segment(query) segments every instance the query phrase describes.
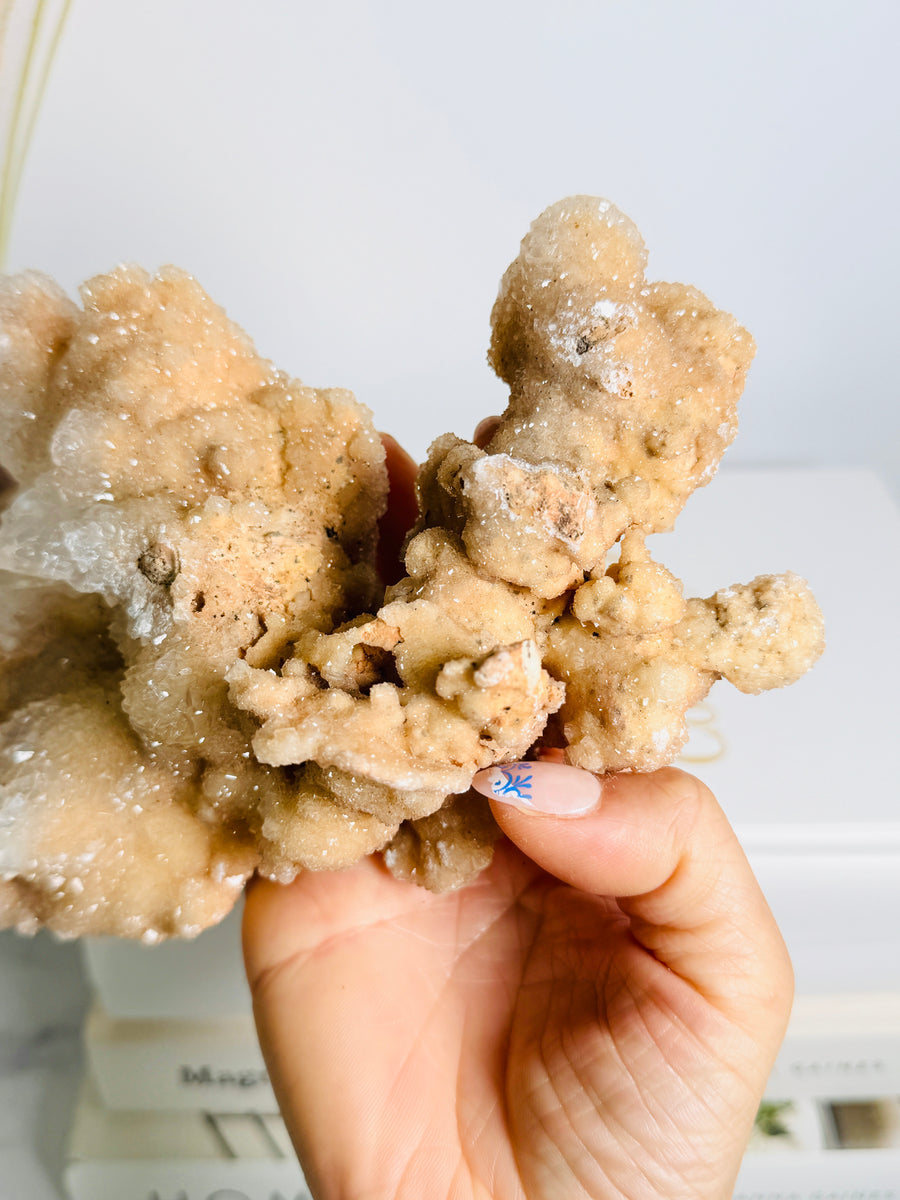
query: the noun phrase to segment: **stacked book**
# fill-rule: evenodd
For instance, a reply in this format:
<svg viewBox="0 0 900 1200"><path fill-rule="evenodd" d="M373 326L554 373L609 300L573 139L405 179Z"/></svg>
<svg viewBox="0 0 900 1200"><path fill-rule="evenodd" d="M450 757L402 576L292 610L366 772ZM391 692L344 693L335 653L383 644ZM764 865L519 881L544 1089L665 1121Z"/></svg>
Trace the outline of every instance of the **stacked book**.
<svg viewBox="0 0 900 1200"><path fill-rule="evenodd" d="M796 1001L789 1031L768 1085L733 1198L739 1200L900 1200L900 994L800 995Z"/></svg>
<svg viewBox="0 0 900 1200"><path fill-rule="evenodd" d="M264 1069L249 1008L226 1015L219 1010L225 997L244 1000L236 919L194 943L198 956L189 975L199 986L191 1015L186 1015L188 988L179 944L151 950L127 944L94 943L87 952L99 993L115 1006L115 1016L96 1003L85 1027L89 1077L74 1120L66 1182L72 1200L276 1200L307 1200L308 1196ZM900 991L799 994L742 1169L734 1200L786 1197L797 1200L894 1200L900 1199ZM151 980L129 966L152 958L157 969ZM200 989L207 980L220 988L212 997Z"/></svg>
<svg viewBox="0 0 900 1200"><path fill-rule="evenodd" d="M893 747L900 654L896 617L900 561L884 549L900 545L900 515L877 480L865 471L734 470L721 472L714 492L696 494L673 532L650 543L658 557L685 580L686 594L709 595L722 585L790 568L808 578L825 612L828 650L812 673L789 689L748 698L722 682L691 715L693 733L680 763L706 781L725 807L778 919L794 959L799 998L738 1181L735 1200L900 1200L900 810ZM74 1122L66 1180L72 1200L303 1200L308 1194L284 1130L256 1041L240 956L238 913L196 941L151 948L103 939L86 944L86 956L98 999L85 1032L90 1078Z"/></svg>
<svg viewBox="0 0 900 1200"><path fill-rule="evenodd" d="M296 1200L310 1198L278 1108L256 1038L240 953L240 911L236 911L221 925L192 942L172 942L153 948L103 938L85 942L86 963L96 995L85 1029L87 1076L70 1134L65 1184L70 1200Z"/></svg>

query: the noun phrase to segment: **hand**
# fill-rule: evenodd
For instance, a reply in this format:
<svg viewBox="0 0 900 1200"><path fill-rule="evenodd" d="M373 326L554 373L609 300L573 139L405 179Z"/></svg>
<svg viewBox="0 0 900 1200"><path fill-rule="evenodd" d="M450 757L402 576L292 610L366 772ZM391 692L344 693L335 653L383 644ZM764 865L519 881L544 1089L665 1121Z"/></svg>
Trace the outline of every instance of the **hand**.
<svg viewBox="0 0 900 1200"><path fill-rule="evenodd" d="M493 866L470 888L437 897L394 879L374 860L337 874L305 874L288 887L259 881L249 891L245 918L245 953L261 1040L287 1123L316 1198L595 1198L723 1200L730 1195L746 1140L789 1013L793 982L786 949L736 839L711 794L691 777L670 769L649 776L625 775L605 781L599 809L579 818L542 816L495 804L495 813L510 842L500 845Z"/></svg>
<svg viewBox="0 0 900 1200"><path fill-rule="evenodd" d="M491 867L466 890L436 896L394 879L376 859L339 873L305 873L288 887L257 880L248 892L244 927L245 956L260 1037L281 1108L316 1200L523 1200L680 1200L725 1200L730 1196L756 1109L787 1022L793 978L784 944L735 836L711 794L694 779L671 768L652 775L624 775L604 780L598 808L574 818L491 803L505 835ZM559 811L582 806L589 775L568 767L537 765L537 800Z"/></svg>

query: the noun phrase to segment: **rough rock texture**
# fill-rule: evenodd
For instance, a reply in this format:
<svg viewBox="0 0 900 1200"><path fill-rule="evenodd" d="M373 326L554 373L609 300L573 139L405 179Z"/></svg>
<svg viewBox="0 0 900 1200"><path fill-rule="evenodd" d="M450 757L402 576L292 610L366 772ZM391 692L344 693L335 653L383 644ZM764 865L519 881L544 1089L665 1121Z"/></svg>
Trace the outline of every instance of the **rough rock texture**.
<svg viewBox="0 0 900 1200"><path fill-rule="evenodd" d="M7 345L0 370L0 416L5 434L3 460L19 484L0 525L0 859L10 920L28 926L34 917L67 934L88 930L155 937L194 933L227 913L260 855L262 809L276 806L288 784L284 774L259 763L252 751L253 722L230 701L226 673L236 662L277 667L295 636L326 629L370 604L379 592L371 557L386 492L383 450L367 412L347 392L306 388L273 369L189 276L170 269L154 279L139 270L121 269L84 286L80 311L48 280L30 274L7 281L0 297L0 321Z"/></svg>
<svg viewBox="0 0 900 1200"><path fill-rule="evenodd" d="M368 414L346 391L309 389L273 369L187 274L120 269L84 285L80 310L49 281L33 274L7 280L0 295L2 460L18 486L0 508L0 924L141 936L189 935L223 917L252 870L286 882L302 869L339 868L379 849L392 872L438 890L461 885L488 863L496 833L485 802L466 792L475 770L521 758L542 742L567 746L568 760L596 771L653 769L673 759L686 738L685 713L721 675L746 692L782 685L802 675L822 649L822 619L805 583L794 576L764 577L693 601L645 549L646 535L669 527L694 488L709 481L736 430L735 408L754 346L747 332L692 287L646 283L644 245L631 222L606 201L575 196L540 216L504 278L493 315L491 363L510 387L510 405L484 450L450 435L437 440L419 478L420 518L406 546L406 577L381 595L374 568L376 524L386 505L384 454Z"/></svg>

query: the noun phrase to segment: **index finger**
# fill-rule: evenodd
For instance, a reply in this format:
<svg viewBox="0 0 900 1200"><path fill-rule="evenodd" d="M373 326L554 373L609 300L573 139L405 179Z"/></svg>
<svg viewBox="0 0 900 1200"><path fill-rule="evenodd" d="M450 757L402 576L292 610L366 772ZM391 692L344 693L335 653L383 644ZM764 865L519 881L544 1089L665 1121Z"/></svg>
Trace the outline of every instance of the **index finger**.
<svg viewBox="0 0 900 1200"><path fill-rule="evenodd" d="M386 584L396 583L404 574L401 553L406 535L416 520L418 511L415 489L415 481L418 470L416 462L391 435L381 434L389 483L388 508L379 525L378 560L379 573Z"/></svg>

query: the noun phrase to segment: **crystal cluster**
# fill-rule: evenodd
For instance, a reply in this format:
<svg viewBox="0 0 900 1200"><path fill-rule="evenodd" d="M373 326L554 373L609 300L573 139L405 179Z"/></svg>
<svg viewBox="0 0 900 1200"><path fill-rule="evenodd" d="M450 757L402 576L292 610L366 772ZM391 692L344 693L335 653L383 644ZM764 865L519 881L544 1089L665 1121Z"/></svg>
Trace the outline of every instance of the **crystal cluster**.
<svg viewBox="0 0 900 1200"><path fill-rule="evenodd" d="M79 309L50 281L33 273L8 279L0 293L2 461L17 485L5 495L0 532L0 924L141 937L189 936L222 918L253 871L287 882L301 869L340 869L377 850L393 872L440 891L466 882L489 862L496 833L486 802L468 790L473 772L553 744L589 771L651 770L673 760L686 738L685 712L722 676L749 693L791 682L822 652L822 617L805 583L794 575L762 577L703 599L684 599L679 582L648 554L646 535L669 528L693 489L708 482L736 430L736 405L754 348L749 334L693 287L646 282L644 244L631 222L606 201L574 196L538 218L503 280L493 315L491 363L510 388L510 404L484 448L446 434L435 443L419 477L420 517L406 544L405 579L384 591L374 570L377 527L388 494L383 449L368 412L346 390L308 388L271 367L188 274L122 268L85 284Z"/></svg>

